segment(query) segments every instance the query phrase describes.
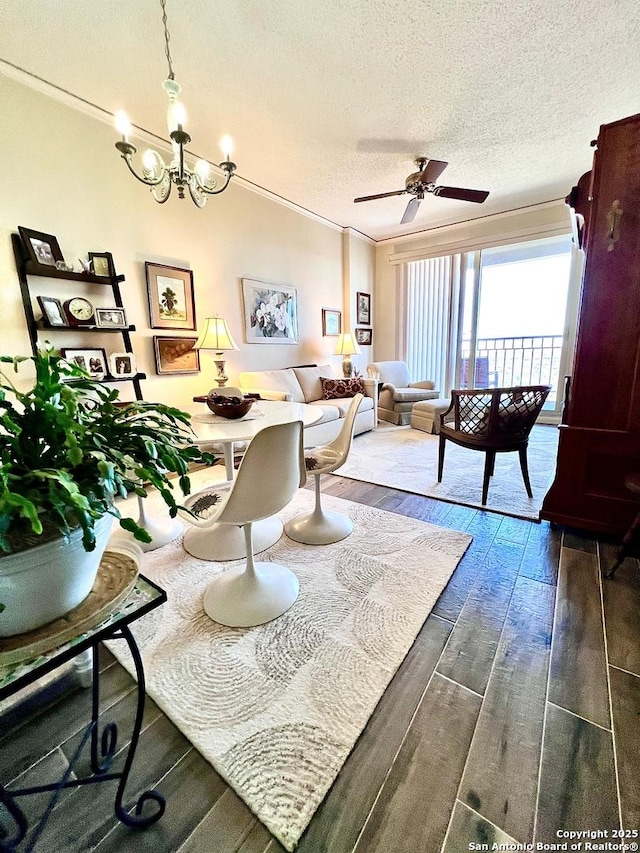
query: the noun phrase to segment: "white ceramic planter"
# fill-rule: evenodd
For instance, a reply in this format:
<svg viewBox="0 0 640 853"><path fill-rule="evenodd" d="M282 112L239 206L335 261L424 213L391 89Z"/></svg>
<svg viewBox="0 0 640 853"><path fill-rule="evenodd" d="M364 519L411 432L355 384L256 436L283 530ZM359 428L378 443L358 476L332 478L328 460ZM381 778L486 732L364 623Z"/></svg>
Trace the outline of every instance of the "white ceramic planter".
<svg viewBox="0 0 640 853"><path fill-rule="evenodd" d="M68 540L60 538L21 552L0 557L0 602L5 606L0 615L0 637L8 637L35 629L65 614L83 601L92 589L101 559L107 543L114 517L107 514L95 523L96 549L87 553L82 546L82 530L74 531Z"/></svg>

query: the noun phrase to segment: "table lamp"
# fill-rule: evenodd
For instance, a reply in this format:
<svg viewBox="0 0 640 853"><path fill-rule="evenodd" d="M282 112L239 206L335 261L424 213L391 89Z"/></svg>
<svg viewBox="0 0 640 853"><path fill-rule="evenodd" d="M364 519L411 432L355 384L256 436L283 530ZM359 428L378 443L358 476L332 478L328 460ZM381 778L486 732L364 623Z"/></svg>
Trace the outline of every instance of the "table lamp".
<svg viewBox="0 0 640 853"><path fill-rule="evenodd" d="M351 355L360 353L361 351L352 333L346 332L339 335L337 344L335 354L344 356L342 364L343 372L345 378L350 378L352 374L352 364Z"/></svg>
<svg viewBox="0 0 640 853"><path fill-rule="evenodd" d="M202 349L214 351L215 355L214 362L217 369L215 380L219 387L223 387L229 379L225 374L225 360L222 355L224 351L239 350L230 332L224 319L218 316L205 318L205 325L196 342L194 348L198 350Z"/></svg>

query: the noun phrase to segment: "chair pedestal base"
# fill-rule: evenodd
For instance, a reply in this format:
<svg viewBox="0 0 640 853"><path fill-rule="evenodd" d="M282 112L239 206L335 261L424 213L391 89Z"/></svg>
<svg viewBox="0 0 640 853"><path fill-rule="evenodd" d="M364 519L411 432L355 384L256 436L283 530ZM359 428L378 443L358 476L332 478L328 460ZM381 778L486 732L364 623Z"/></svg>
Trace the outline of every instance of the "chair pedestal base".
<svg viewBox="0 0 640 853"><path fill-rule="evenodd" d="M183 541L183 548L191 555L199 559L211 561L223 561L240 559L246 556L245 538L241 527L237 527L229 524L215 524L208 528L191 528L185 534ZM258 553L265 550L274 544L281 538L283 530L282 522L277 516L273 516L253 524L253 532L254 552Z"/></svg>
<svg viewBox="0 0 640 853"><path fill-rule="evenodd" d="M165 545L177 538L183 531L184 526L180 519L167 517L162 519L150 518L146 513L144 502L142 498L138 497L139 515L138 524L146 530L152 538L151 542L147 543L136 540L134 540L144 552L152 551Z"/></svg>
<svg viewBox="0 0 640 853"><path fill-rule="evenodd" d="M244 565L234 567L216 577L206 590L203 601L205 613L213 620L228 627L250 627L266 623L280 616L292 606L299 594L299 582L294 573L286 567L276 563L256 562L252 571Z"/></svg>
<svg viewBox="0 0 640 853"><path fill-rule="evenodd" d="M350 518L338 512L317 510L297 516L287 523L285 527L286 534L292 539L303 544L315 545L330 544L340 541L352 533L354 525Z"/></svg>

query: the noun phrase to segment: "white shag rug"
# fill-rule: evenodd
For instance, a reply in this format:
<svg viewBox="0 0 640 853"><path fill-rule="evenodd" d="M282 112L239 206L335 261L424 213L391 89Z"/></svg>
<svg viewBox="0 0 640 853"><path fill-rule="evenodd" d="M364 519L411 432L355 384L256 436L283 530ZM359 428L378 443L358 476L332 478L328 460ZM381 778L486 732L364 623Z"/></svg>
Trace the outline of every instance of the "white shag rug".
<svg viewBox="0 0 640 853"><path fill-rule="evenodd" d="M148 693L288 850L292 850L334 780L386 688L470 542L471 536L324 494L325 506L349 514L356 525L353 535L330 546L303 546L284 536L259 559L285 563L300 580L300 597L286 614L268 624L249 629L229 629L211 621L202 610L202 595L213 577L235 563L204 562L185 553L179 539L142 557L141 572L167 590L168 602L131 626L142 653ZM301 489L280 516L285 520L312 507L313 492ZM220 476L217 469L196 474L192 492ZM132 668L123 644L112 643L109 648L131 672ZM157 498L148 498L148 510L153 513Z"/></svg>
<svg viewBox="0 0 640 853"><path fill-rule="evenodd" d="M376 430L355 436L347 462L335 474L467 506L478 507L517 517L538 520L541 506L555 470L558 436L558 427L550 425L536 425L531 433L528 450L528 466L533 495L531 500L527 495L521 473L518 453L499 453L496 457L494 476L490 480L487 503L483 508L481 502L485 454L446 442L442 483L437 483L437 472L439 437L409 427L381 424Z"/></svg>

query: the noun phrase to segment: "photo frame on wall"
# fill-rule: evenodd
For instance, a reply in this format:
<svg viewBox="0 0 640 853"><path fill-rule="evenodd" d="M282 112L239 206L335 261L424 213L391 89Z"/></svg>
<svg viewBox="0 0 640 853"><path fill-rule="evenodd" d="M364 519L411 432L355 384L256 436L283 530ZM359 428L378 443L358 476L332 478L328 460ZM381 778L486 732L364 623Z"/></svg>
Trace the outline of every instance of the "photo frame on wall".
<svg viewBox="0 0 640 853"><path fill-rule="evenodd" d="M149 305L150 327L158 329L173 329L196 330L196 325L193 275L192 270L145 262L145 270Z"/></svg>
<svg viewBox="0 0 640 853"><path fill-rule="evenodd" d="M357 292L356 296L357 308L356 315L358 324L366 325L370 325L371 321L371 294L364 292Z"/></svg>
<svg viewBox="0 0 640 853"><path fill-rule="evenodd" d="M198 373L200 369L199 350L193 349L198 337L153 336L156 371L158 375L187 374Z"/></svg>
<svg viewBox="0 0 640 853"><path fill-rule="evenodd" d="M355 334L357 343L361 345L368 346L372 345L372 328L358 328L358 326L355 330Z"/></svg>
<svg viewBox="0 0 640 853"><path fill-rule="evenodd" d="M242 279L245 322L245 331L247 343L266 344L299 344L298 319L298 300L296 288L249 279Z"/></svg>
<svg viewBox="0 0 640 853"><path fill-rule="evenodd" d="M42 265L55 267L58 261L64 261L62 253L56 237L51 235L21 226L18 226L18 230L30 260L37 264Z"/></svg>
<svg viewBox="0 0 640 853"><path fill-rule="evenodd" d="M337 310L322 308L322 334L324 337L329 336L337 336L342 332L341 312Z"/></svg>

